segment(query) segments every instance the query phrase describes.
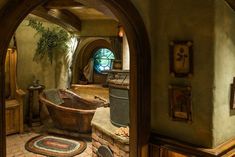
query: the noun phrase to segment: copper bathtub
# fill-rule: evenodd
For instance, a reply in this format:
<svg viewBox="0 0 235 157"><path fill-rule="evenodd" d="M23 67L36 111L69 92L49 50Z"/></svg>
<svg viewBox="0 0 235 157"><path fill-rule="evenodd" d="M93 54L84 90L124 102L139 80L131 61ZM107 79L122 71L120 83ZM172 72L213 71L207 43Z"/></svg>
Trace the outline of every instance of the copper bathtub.
<svg viewBox="0 0 235 157"><path fill-rule="evenodd" d="M58 105L47 99L45 93L40 94L40 100L47 108L51 118L56 128L71 131L75 131L81 133L90 133L91 131L91 124L90 124L94 114L97 107L101 107L105 105L105 102L100 100L87 100L83 98L68 90L58 90L58 93L60 97L63 101L63 103Z"/></svg>

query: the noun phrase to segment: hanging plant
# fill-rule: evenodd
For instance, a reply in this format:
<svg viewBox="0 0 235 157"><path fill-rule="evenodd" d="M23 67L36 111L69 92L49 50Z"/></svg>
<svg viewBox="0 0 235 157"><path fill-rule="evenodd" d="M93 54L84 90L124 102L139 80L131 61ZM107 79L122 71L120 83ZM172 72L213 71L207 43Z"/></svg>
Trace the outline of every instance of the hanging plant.
<svg viewBox="0 0 235 157"><path fill-rule="evenodd" d="M28 26L29 26L36 30L38 32L35 34L40 34L41 36L37 44L37 47L36 52L33 58L33 60L37 62L43 59L46 54L48 58L52 65L53 59L56 55L60 55L63 53L69 52L68 51L68 47L67 42L70 40L71 36L65 30L58 27L50 28L45 28L41 22L34 19L29 19L29 21Z"/></svg>

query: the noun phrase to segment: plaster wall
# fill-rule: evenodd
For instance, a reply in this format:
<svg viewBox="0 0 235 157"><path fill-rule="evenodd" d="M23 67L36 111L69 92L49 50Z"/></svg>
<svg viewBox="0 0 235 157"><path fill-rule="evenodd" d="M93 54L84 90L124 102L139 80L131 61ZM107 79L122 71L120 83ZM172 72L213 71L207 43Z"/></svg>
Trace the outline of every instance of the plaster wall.
<svg viewBox="0 0 235 157"><path fill-rule="evenodd" d="M235 136L235 128L234 124L235 120L235 112L230 109L230 85L233 81L233 77L235 76L235 32L234 28L235 24L235 12L229 7L225 1L220 0L216 0L215 6L216 11L215 18L215 53L214 57L215 61L215 78L213 92L213 101L214 105L213 109L213 137L214 141L213 142L214 146L215 146Z"/></svg>
<svg viewBox="0 0 235 157"><path fill-rule="evenodd" d="M147 27L151 44L151 59L152 64L151 68L151 128L156 133L196 145L208 147L212 147L212 112L213 108L212 97L214 63L212 58L214 49L213 43L214 35L213 31L214 23L214 0L208 0L206 1L202 0L193 1L189 0L169 1L161 0L149 1L151 7L147 11L147 8L143 8L145 13L149 14L150 27ZM169 43L173 40L193 40L193 64L194 72L192 77L177 78L170 75L169 68ZM169 106L168 87L170 84L183 85L187 85L192 87L192 123L173 121L169 116Z"/></svg>
<svg viewBox="0 0 235 157"><path fill-rule="evenodd" d="M151 110L151 128L156 132L165 135L188 142L192 144L214 147L235 136L234 119L235 111L229 110L230 89L230 85L234 76L235 70L235 56L234 51L235 41L234 28L235 22L234 11L228 6L224 0L211 0L205 1L201 0L197 1L187 0L174 1L154 0L148 0L144 2L141 0L131 0L142 16L148 32L151 44L152 71ZM194 74L192 78L186 79L177 79L169 76L168 47L169 41L176 39L191 39L194 43ZM192 105L193 120L192 124L183 123L171 121L168 115L168 99L167 86L171 83L188 84L192 86L193 106Z"/></svg>
<svg viewBox="0 0 235 157"><path fill-rule="evenodd" d="M17 29L16 32L16 40L18 53L17 70L17 77L18 85L21 89L26 90L27 88L32 82L35 78L40 80L40 84L41 83L45 84L42 81L42 77L41 72L42 70L40 65L33 61L34 52L35 52L37 44L37 40L39 39L39 36L35 36L36 31L35 31L31 28L27 26L28 21L24 20Z"/></svg>
<svg viewBox="0 0 235 157"><path fill-rule="evenodd" d="M26 90L29 85L32 84L33 80L38 79L47 89L51 88L55 88L61 85L58 85L58 81L60 77L56 78L56 69L55 64L51 64L47 59L47 55L46 58L42 62L38 63L32 60L35 53L37 45L37 41L39 40L40 36L41 35L35 35L36 31L27 25L28 24L28 20L24 20L17 29L16 32L16 38L18 54L17 71L17 78L18 84L21 89ZM42 22L45 27L52 27L56 26L50 23ZM65 78L61 78L61 79L66 80L67 75L64 75ZM67 87L62 87L65 88Z"/></svg>
<svg viewBox="0 0 235 157"><path fill-rule="evenodd" d="M69 72L68 68L69 66L69 59L71 55L64 56L67 54L54 56L53 63L51 64L47 56L38 62L32 61L37 47L37 43L41 35L35 35L36 31L28 26L28 20L26 19L20 24L15 33L16 37L18 55L17 66L17 81L18 87L22 89L27 92L28 85L32 85L34 80L39 80L39 83L45 85L45 89L56 88L68 88L69 76L68 78ZM53 28L57 25L43 21L43 26L50 28L53 27ZM26 101L24 108L24 115L28 114L28 101ZM28 100L28 96L27 94L26 100ZM68 54L72 53L70 50ZM35 112L39 110L35 110Z"/></svg>
<svg viewBox="0 0 235 157"><path fill-rule="evenodd" d="M144 22L147 29L150 34L150 30L152 22L150 18L151 12L151 10L155 10L156 8L155 4L157 0L130 0L134 5L139 12L140 16L142 17L143 21Z"/></svg>

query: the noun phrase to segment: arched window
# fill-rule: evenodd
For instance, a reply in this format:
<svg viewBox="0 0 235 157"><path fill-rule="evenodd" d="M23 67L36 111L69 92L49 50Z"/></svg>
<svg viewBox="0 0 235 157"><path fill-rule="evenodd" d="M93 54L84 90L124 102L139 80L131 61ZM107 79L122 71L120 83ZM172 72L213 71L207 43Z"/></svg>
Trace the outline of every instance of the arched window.
<svg viewBox="0 0 235 157"><path fill-rule="evenodd" d="M116 59L115 58L114 55L112 51L106 48L99 48L94 54L93 59L94 57L94 68L96 72L101 73L106 70L110 70L112 65L112 60Z"/></svg>

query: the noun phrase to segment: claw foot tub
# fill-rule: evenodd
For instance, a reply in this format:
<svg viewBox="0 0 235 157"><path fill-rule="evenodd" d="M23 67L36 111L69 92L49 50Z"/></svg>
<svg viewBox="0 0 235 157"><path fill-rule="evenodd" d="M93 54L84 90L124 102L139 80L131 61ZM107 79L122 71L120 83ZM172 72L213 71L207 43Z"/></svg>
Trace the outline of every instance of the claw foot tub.
<svg viewBox="0 0 235 157"><path fill-rule="evenodd" d="M90 133L91 131L91 124L90 124L97 107L101 107L105 105L105 102L101 100L87 100L83 98L82 98L74 93L72 91L59 89L60 90L54 89L50 89L52 90L46 90L39 96L40 102L44 104L47 108L51 118L56 128L64 130L73 131L75 131L81 133Z"/></svg>

